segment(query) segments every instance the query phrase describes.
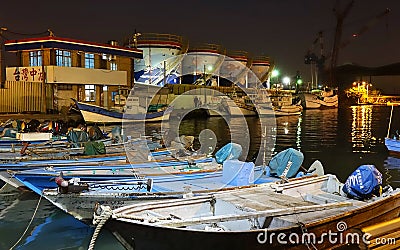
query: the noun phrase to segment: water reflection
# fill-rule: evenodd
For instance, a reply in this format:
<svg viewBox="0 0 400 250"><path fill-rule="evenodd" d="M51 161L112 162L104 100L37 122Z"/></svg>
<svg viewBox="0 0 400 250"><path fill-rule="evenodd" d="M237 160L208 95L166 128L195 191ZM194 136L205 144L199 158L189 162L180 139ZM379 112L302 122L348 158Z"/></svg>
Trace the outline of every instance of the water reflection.
<svg viewBox="0 0 400 250"><path fill-rule="evenodd" d="M27 227L33 215L32 223L23 237L15 248L20 250L31 249L78 249L76 250L86 249L89 244L94 228L90 227L70 216L58 209L46 200L44 198L39 200L39 196L32 192L20 191L15 189L10 192L0 193L0 249L8 249L16 243L23 234ZM116 249L120 250L125 249L113 237L108 231L102 229L96 244L96 249ZM39 203L39 206L35 215L34 210Z"/></svg>
<svg viewBox="0 0 400 250"><path fill-rule="evenodd" d="M282 116L276 118L277 134L277 138L275 148L274 150L276 154L286 148L291 147L296 149L301 150L301 139L302 127L301 127L303 119L302 116L296 116Z"/></svg>
<svg viewBox="0 0 400 250"><path fill-rule="evenodd" d="M384 163L384 174L386 177L386 183L393 186L397 187L400 186L400 159L396 157L390 156L388 156Z"/></svg>
<svg viewBox="0 0 400 250"><path fill-rule="evenodd" d="M351 106L352 114L352 121L351 140L353 148L353 152L371 153L371 147L373 147L375 143L375 138L372 133L373 105L362 105L360 106Z"/></svg>

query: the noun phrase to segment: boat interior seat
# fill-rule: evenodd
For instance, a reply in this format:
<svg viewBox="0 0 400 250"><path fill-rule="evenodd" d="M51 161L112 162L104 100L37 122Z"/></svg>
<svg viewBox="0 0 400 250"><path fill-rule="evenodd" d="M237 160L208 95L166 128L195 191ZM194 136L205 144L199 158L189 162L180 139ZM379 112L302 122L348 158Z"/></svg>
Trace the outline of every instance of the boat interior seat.
<svg viewBox="0 0 400 250"><path fill-rule="evenodd" d="M345 196L340 195L338 194L334 194L327 192L321 192L316 194L312 194L310 193L305 195L305 200L308 201L318 204L323 204L339 202L343 202L350 201L355 205L360 205L364 204L364 202L356 200L351 199Z"/></svg>

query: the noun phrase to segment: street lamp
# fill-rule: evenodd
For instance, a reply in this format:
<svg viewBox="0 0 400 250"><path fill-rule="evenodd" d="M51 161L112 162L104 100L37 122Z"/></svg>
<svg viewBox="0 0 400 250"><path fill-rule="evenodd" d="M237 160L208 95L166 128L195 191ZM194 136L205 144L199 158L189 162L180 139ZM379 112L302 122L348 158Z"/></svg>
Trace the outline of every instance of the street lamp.
<svg viewBox="0 0 400 250"><path fill-rule="evenodd" d="M303 82L302 79L297 79L296 83L296 87L295 92L297 93L299 88L299 84L300 86Z"/></svg>
<svg viewBox="0 0 400 250"><path fill-rule="evenodd" d="M272 84L272 79L275 78L276 78L276 80L279 75L279 71L276 69L274 69L271 74L271 82Z"/></svg>
<svg viewBox="0 0 400 250"><path fill-rule="evenodd" d="M283 77L282 81L284 85L289 86L290 86L290 78L288 76L284 76L286 77Z"/></svg>

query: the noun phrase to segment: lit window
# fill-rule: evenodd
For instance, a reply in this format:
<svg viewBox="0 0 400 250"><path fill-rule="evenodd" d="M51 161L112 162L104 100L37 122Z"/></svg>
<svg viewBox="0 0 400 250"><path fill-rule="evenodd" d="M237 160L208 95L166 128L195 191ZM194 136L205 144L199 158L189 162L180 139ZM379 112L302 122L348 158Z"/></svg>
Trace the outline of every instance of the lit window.
<svg viewBox="0 0 400 250"><path fill-rule="evenodd" d="M117 66L116 62L110 62L110 70L117 70Z"/></svg>
<svg viewBox="0 0 400 250"><path fill-rule="evenodd" d="M85 68L94 68L94 54L89 53L85 53Z"/></svg>
<svg viewBox="0 0 400 250"><path fill-rule="evenodd" d="M71 53L70 51L62 50L56 50L56 65L59 66L71 67Z"/></svg>
<svg viewBox="0 0 400 250"><path fill-rule="evenodd" d="M95 101L95 85L85 85L85 101Z"/></svg>
<svg viewBox="0 0 400 250"><path fill-rule="evenodd" d="M29 54L29 62L30 66L42 66L42 52L40 51L30 51Z"/></svg>

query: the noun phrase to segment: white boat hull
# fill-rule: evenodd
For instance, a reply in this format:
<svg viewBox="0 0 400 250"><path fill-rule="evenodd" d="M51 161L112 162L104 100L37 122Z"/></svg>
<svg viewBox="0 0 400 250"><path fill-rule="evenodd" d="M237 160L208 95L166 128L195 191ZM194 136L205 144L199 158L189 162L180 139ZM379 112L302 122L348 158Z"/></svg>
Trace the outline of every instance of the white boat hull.
<svg viewBox="0 0 400 250"><path fill-rule="evenodd" d="M85 111L81 110L82 115L84 119L87 123L121 123L123 119L119 118L112 117L92 112L88 111ZM134 122L141 122L145 121L150 122L155 122L168 121L169 119L170 113L169 113L164 114L164 115L148 119L132 120ZM125 121L129 122L131 120L125 119Z"/></svg>
<svg viewBox="0 0 400 250"><path fill-rule="evenodd" d="M327 107L335 108L338 107L338 96L336 95L328 97L323 97L323 99L320 99L317 95L305 93L304 95L305 107L305 108L310 109L322 108Z"/></svg>

